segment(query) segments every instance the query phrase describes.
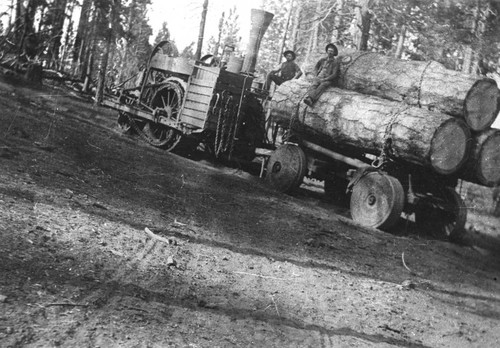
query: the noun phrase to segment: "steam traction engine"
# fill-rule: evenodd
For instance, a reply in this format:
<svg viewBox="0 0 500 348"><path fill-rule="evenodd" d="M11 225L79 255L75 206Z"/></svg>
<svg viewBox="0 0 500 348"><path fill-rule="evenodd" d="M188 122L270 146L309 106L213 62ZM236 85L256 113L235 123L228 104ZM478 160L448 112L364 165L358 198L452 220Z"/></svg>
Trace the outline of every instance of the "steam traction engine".
<svg viewBox="0 0 500 348"><path fill-rule="evenodd" d="M193 63L183 58L173 58L168 56L169 42L161 42L156 46L140 79L138 86L122 90L117 98L104 100L104 104L113 108L119 110L118 124L124 132L136 132L146 141L152 145L166 150L189 155L201 143L218 158L232 158L236 157L252 159L255 154L255 149L264 143L264 114L259 90L252 87L253 81L252 75L211 66L201 61Z"/></svg>

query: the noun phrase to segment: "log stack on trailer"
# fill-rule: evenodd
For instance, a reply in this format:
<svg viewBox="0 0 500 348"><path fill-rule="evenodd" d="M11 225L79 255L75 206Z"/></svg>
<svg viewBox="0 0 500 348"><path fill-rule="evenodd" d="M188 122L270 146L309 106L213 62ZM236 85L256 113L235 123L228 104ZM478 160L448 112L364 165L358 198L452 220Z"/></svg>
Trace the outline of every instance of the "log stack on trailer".
<svg viewBox="0 0 500 348"><path fill-rule="evenodd" d="M338 57L342 62L339 86L327 89L312 108L301 103L310 83L304 80L288 81L277 88L272 98L270 118L274 124L285 129L287 142L273 153L268 161L267 178L276 187L284 191L292 191L307 176L325 181L325 190L339 194L346 188L351 192L350 207L353 219L367 226L388 229L394 225L403 211L412 215L416 223L435 232L453 237L460 235L465 225L466 209L455 188L459 178L486 186L500 185L500 132L490 128L500 110L500 92L495 81L448 70L436 62L404 61L373 52L357 52Z"/></svg>

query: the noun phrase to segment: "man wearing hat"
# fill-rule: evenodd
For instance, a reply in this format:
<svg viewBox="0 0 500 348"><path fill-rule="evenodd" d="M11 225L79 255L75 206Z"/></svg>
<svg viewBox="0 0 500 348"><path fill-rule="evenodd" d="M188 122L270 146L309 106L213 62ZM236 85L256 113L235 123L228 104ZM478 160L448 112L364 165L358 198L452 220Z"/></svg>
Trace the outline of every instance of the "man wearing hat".
<svg viewBox="0 0 500 348"><path fill-rule="evenodd" d="M295 63L296 55L293 51L288 50L283 53L283 55L287 60L281 64L280 68L272 71L267 75L264 89L269 90L272 81L279 86L284 82L295 78L299 78L302 74L300 67Z"/></svg>
<svg viewBox="0 0 500 348"><path fill-rule="evenodd" d="M328 87L336 85L340 74L340 62L335 58L338 54L338 49L333 43L329 43L325 49L327 56L319 60L315 66L313 74L315 76L311 86L308 91L306 97L303 101L306 105L311 106L314 104L321 95Z"/></svg>

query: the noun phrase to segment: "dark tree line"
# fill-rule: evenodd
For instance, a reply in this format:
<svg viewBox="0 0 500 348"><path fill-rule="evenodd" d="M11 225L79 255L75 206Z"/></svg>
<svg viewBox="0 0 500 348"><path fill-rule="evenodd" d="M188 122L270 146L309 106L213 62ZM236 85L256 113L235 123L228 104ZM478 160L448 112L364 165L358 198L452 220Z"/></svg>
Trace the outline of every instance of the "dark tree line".
<svg viewBox="0 0 500 348"><path fill-rule="evenodd" d="M262 63L266 69L275 62L280 53L276 48L281 46L280 42L285 37L285 47L297 51L302 60L307 60L309 56L320 53L327 42L335 42L341 47L362 50L376 51L399 58L417 60L434 60L442 63L449 69L460 70L467 73L488 73L500 69L500 1L496 0L362 0L264 0L264 9L277 14L264 38L263 49L266 57L275 56L267 62Z"/></svg>
<svg viewBox="0 0 500 348"><path fill-rule="evenodd" d="M35 62L45 69L51 69L83 82L83 89L88 92L92 87L103 90L105 81L108 86L119 83L126 75L137 73L148 57L152 48L149 42L153 30L147 21L147 6L152 3L148 0L14 0L5 15L9 15L8 28L2 28L0 43L2 51L0 62L4 65L27 62Z"/></svg>
<svg viewBox="0 0 500 348"><path fill-rule="evenodd" d="M274 18L264 37L259 55L257 70L263 74L276 66L281 61L284 48L297 51L299 64L312 60L323 52L326 43L334 42L343 48L374 51L404 59L421 60L434 60L442 63L448 68L470 73L500 73L500 0L311 0L265 0L262 8L274 14ZM85 91L95 88L99 91L122 83L137 74L147 61L152 49L150 42L152 29L147 20L147 10L152 0L10 0L8 10L0 14L0 29L0 65L10 65L34 61L45 69L51 69L81 81ZM200 31L197 41L179 51L165 22L155 41L170 40L170 56L182 56L192 59L207 54L222 57L225 48L231 47L235 54L244 54L241 42L247 33L240 33L239 16L249 16L249 13L238 13L235 8L229 8L221 14L211 12L210 1L200 0ZM204 16L220 16L217 36L208 38L203 37Z"/></svg>

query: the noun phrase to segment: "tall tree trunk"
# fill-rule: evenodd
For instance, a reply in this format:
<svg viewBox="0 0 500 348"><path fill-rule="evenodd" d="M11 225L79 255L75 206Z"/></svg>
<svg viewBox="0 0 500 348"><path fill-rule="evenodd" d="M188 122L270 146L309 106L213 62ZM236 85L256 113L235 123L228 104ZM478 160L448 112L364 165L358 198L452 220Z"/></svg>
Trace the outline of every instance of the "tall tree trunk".
<svg viewBox="0 0 500 348"><path fill-rule="evenodd" d="M473 51L471 46L469 45L467 45L464 50L464 57L462 65L462 72L467 73L468 73L471 71L472 61Z"/></svg>
<svg viewBox="0 0 500 348"><path fill-rule="evenodd" d="M218 38L216 44L214 48L213 55L214 57L218 57L219 53L219 49L221 41L222 34L224 21L225 16L225 12L222 12L222 13L221 17L219 21L218 34Z"/></svg>
<svg viewBox="0 0 500 348"><path fill-rule="evenodd" d="M90 89L92 81L91 77L92 73L92 69L94 58L94 51L93 49L89 49L89 56L86 60L87 62L85 65L85 71L82 72L84 84L83 82L82 92L88 93Z"/></svg>
<svg viewBox="0 0 500 348"><path fill-rule="evenodd" d="M290 24L291 17L294 9L294 0L290 0L290 8L288 12L288 15L286 25L284 31L283 37L280 49L278 53L279 53L278 59L278 63L280 63L282 58L281 55L284 50L285 44L286 44L287 36Z"/></svg>
<svg viewBox="0 0 500 348"><path fill-rule="evenodd" d="M314 23L314 27L313 31L311 35L312 38L310 52L316 51L317 47L318 47L319 27L319 21L315 21ZM322 4L322 0L317 0L317 4L316 8L315 17L318 18L320 13L321 13Z"/></svg>
<svg viewBox="0 0 500 348"><path fill-rule="evenodd" d="M63 28L65 19L65 15L67 3L67 0L56 0L50 10L51 12L52 25L51 32L51 38L52 42L50 46L48 51L49 59L49 66L52 68L57 68L58 63L60 55L61 41L63 33Z"/></svg>
<svg viewBox="0 0 500 348"><path fill-rule="evenodd" d="M8 24L8 29L11 30L12 30L12 26L15 20L14 18L15 0L11 0L10 11L9 19Z"/></svg>
<svg viewBox="0 0 500 348"><path fill-rule="evenodd" d="M71 46L70 44L72 35L73 35L73 28L74 24L73 15L76 2L75 0L71 0L68 10L69 14L69 21L68 26L66 32L65 40L65 44L62 50L61 57L61 63L58 67L59 71L60 70L64 69L64 64L62 63L66 60L68 53L68 52Z"/></svg>
<svg viewBox="0 0 500 348"><path fill-rule="evenodd" d="M104 88L106 80L106 74L108 63L109 56L113 39L114 25L116 13L116 0L112 1L109 16L109 24L105 38L106 42L105 49L103 54L99 63L98 79L97 84L95 99L95 104L98 105L102 103L104 92Z"/></svg>
<svg viewBox="0 0 500 348"><path fill-rule="evenodd" d="M372 0L359 0L356 6L355 11L355 17L353 22L353 26L351 30L351 34L353 37L353 41L357 49L361 51L366 51L368 47L368 42L370 30L371 22L371 18L370 7L372 3Z"/></svg>
<svg viewBox="0 0 500 348"><path fill-rule="evenodd" d="M120 64L120 70L118 80L120 84L123 79L127 69L126 68L128 61L130 44L128 39L125 39L124 46L122 50L123 54ZM126 29L127 30L131 31L133 23L135 19L134 10L134 8L131 4L128 9L128 13L127 17L128 19Z"/></svg>
<svg viewBox="0 0 500 348"><path fill-rule="evenodd" d="M296 51L297 49L298 35L300 27L300 21L303 4L304 3L300 0L295 8L295 11L293 20L292 31L290 38L291 39L290 46L292 50Z"/></svg>
<svg viewBox="0 0 500 348"><path fill-rule="evenodd" d="M399 34L398 42L395 53L395 58L400 59L402 56L403 51L404 47L404 43L406 38L407 26L407 17L408 19L411 14L412 4L411 0L406 6L405 9L405 15L403 18L403 22L402 22Z"/></svg>
<svg viewBox="0 0 500 348"><path fill-rule="evenodd" d="M26 50L26 42L29 41L28 46L32 46L31 41L35 39L32 35L34 32L33 24L35 16L37 5L35 0L29 0L23 14L23 18L22 33L20 39L18 48L19 50L19 55L20 57L23 53L27 55L28 58L32 58L31 47Z"/></svg>
<svg viewBox="0 0 500 348"><path fill-rule="evenodd" d="M338 42L340 39L340 29L342 28L343 24L343 16L342 18L344 7L344 0L337 0L337 10L334 19L333 24L334 22L334 27L332 31L331 40L331 42Z"/></svg>
<svg viewBox="0 0 500 348"><path fill-rule="evenodd" d="M462 68L462 72L466 73L470 73L473 63L474 53L472 45L472 41L471 43L465 46L464 53L464 58ZM481 0L476 0L476 6L474 12L474 20L472 24L471 32L471 36L476 37L477 33L478 24L480 13Z"/></svg>
<svg viewBox="0 0 500 348"><path fill-rule="evenodd" d="M24 21L23 17L24 11L23 0L17 0L15 6L15 18L13 24L13 28L12 32L14 33L14 41L19 44L21 40L22 36L23 25Z"/></svg>
<svg viewBox="0 0 500 348"><path fill-rule="evenodd" d="M397 47L396 46L395 58L400 59L401 59L403 51L406 33L406 26L404 23L401 27L399 35Z"/></svg>
<svg viewBox="0 0 500 348"><path fill-rule="evenodd" d="M204 38L204 34L206 19L208 4L208 0L204 0L202 15L200 23L199 33L196 52L194 56L195 60L199 60L201 56L202 47Z"/></svg>
<svg viewBox="0 0 500 348"><path fill-rule="evenodd" d="M90 25L90 30L87 31L84 39L85 45L81 46L84 51L82 60L82 64L81 79L84 80L84 86L83 88L84 92L88 92L90 87L93 69L93 65L95 56L95 43L96 41L95 36L97 25L97 10L93 9L91 16Z"/></svg>
<svg viewBox="0 0 500 348"><path fill-rule="evenodd" d="M361 22L362 26L361 35L361 39L358 45L358 49L362 51L366 51L368 47L368 42L371 23L371 18L372 16L370 12L370 6L372 2L371 0L363 0L361 10Z"/></svg>
<svg viewBox="0 0 500 348"><path fill-rule="evenodd" d="M305 59L306 62L310 61L311 57L313 52L312 53L313 41L313 35L312 32L308 39L306 54Z"/></svg>
<svg viewBox="0 0 500 348"><path fill-rule="evenodd" d="M84 56L86 49L87 42L85 42L85 38L88 36L89 24L89 17L93 0L83 0L81 11L74 43L73 52L73 61L75 64L74 75L82 75L84 70L82 64L84 60Z"/></svg>

